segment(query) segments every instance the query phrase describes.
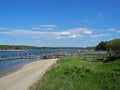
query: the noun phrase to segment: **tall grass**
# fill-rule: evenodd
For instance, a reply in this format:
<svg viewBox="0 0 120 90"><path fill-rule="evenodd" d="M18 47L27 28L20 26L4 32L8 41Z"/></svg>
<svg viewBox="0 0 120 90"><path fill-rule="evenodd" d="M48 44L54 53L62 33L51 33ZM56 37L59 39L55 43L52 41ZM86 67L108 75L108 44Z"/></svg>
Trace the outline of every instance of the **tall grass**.
<svg viewBox="0 0 120 90"><path fill-rule="evenodd" d="M103 63L99 61L96 61L94 57L94 55L92 59L90 55L90 59L88 54L87 60L88 59L90 60L88 61L82 59L85 57L84 55L80 57L82 58L78 58L78 56L70 56L62 58L58 63L58 64L53 67L53 69L52 69L46 73L40 82L36 90L119 90L120 88L120 60L115 61L113 62ZM92 61L94 60L95 62Z"/></svg>

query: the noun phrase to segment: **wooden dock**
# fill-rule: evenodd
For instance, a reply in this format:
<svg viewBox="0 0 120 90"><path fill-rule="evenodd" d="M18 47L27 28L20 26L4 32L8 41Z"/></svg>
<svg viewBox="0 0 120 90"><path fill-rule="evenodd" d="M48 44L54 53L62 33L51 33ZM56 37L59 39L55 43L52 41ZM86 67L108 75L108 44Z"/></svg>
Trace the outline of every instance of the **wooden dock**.
<svg viewBox="0 0 120 90"><path fill-rule="evenodd" d="M0 61L9 60L22 59L32 59L33 60L37 58L42 59L48 59L61 58L65 56L69 56L71 54L65 53L54 53L52 54L44 54L36 55L32 55L20 56L14 57L4 58L0 58Z"/></svg>

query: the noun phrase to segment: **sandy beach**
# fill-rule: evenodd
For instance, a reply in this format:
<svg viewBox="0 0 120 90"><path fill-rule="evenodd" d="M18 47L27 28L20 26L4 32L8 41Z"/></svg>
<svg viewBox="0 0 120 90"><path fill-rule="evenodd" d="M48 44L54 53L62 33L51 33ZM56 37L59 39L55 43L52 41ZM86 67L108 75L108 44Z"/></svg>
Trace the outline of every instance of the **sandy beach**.
<svg viewBox="0 0 120 90"><path fill-rule="evenodd" d="M30 63L29 63L25 65L19 70L8 75L1 78L0 79L0 90L28 90L28 88L39 80L40 80L40 79L46 71L56 63L58 59L49 59L45 60L42 60Z"/></svg>

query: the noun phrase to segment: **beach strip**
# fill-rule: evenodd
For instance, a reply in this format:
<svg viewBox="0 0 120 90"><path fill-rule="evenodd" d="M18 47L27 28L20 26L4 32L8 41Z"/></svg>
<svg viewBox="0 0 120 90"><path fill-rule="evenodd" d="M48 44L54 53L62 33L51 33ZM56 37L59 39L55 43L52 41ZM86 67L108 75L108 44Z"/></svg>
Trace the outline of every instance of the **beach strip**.
<svg viewBox="0 0 120 90"><path fill-rule="evenodd" d="M0 79L0 90L26 90L31 86L38 81L39 81L46 71L52 67L54 65L55 65L58 59L58 58L56 59L49 59L37 61L26 64L19 70L8 75L1 78Z"/></svg>

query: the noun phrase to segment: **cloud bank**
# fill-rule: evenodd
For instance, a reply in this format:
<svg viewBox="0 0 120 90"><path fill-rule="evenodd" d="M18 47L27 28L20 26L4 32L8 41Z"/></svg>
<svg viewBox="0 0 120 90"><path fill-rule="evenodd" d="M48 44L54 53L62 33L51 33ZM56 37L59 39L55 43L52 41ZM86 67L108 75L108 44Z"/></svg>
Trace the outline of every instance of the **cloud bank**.
<svg viewBox="0 0 120 90"><path fill-rule="evenodd" d="M39 28L34 28L34 31L33 29L29 30L19 29L12 29L8 31L0 32L0 34L16 35L20 35L23 36L21 35L30 36L36 36L44 38L54 38L58 39L67 38L81 38L85 36L83 35L91 35L92 33L92 31L90 29L86 28L75 28L67 30L53 31L51 32L47 31L47 32L35 30L36 29L41 29Z"/></svg>
<svg viewBox="0 0 120 90"><path fill-rule="evenodd" d="M100 31L96 29L95 31L95 29L85 28L73 28L65 30L52 30L57 27L57 25L51 24L52 25L47 24L45 25L33 25L35 26L30 29L18 29L4 28L0 28L1 32L0 30L0 34L2 34L14 36L25 36L32 37L34 39L39 40L40 38L51 39L75 39L88 38L90 39L91 37L92 40L101 38L102 37L106 37L110 36L114 33L118 35L120 32L120 30L115 28L105 29L107 30L101 30L104 32L99 33L101 32L97 32Z"/></svg>

